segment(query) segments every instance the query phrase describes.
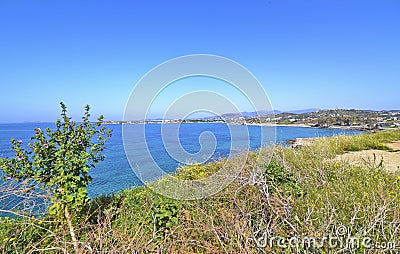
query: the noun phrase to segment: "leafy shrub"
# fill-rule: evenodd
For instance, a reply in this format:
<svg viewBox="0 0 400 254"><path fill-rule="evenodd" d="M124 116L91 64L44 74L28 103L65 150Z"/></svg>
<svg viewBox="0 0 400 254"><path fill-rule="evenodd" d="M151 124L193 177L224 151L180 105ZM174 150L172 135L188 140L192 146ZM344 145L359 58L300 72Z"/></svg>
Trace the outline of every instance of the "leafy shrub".
<svg viewBox="0 0 400 254"><path fill-rule="evenodd" d="M158 231L163 233L164 231L169 229L174 225L178 223L178 211L179 211L177 203L170 199L162 198L158 198L155 203L153 207L153 211L155 219L155 223L157 230Z"/></svg>
<svg viewBox="0 0 400 254"><path fill-rule="evenodd" d="M32 191L36 188L46 189L52 192L51 202L52 204L49 208L49 213L57 218L63 218L67 221L72 240L74 241L75 252L78 252L77 241L73 225L73 213L78 214L89 200L87 193L87 188L92 179L88 171L105 158L102 152L104 148L106 140L112 135L111 130L101 126L103 120L103 116L99 117L95 125L90 122L89 104L85 108L85 112L82 118L83 122L78 124L67 116L67 109L64 103L61 102L61 116L62 120L58 119L55 123L55 131L48 128L44 131L39 128L34 129L35 135L31 137L32 142L28 144L28 149L22 148L22 141L13 139L10 141L16 157L0 159L0 166L6 175L5 180L12 180L33 186L26 191Z"/></svg>
<svg viewBox="0 0 400 254"><path fill-rule="evenodd" d="M292 195L299 196L303 195L303 191L299 184L297 183L296 179L293 174L286 169L286 168L274 161L273 161L267 165L264 174L267 184L272 192L277 191L281 192L286 195Z"/></svg>

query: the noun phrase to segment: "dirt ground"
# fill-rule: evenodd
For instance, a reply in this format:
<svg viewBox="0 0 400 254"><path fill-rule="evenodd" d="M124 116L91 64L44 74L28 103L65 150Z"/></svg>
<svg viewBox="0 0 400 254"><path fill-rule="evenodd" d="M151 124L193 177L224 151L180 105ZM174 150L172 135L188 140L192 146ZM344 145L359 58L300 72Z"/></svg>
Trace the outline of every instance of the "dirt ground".
<svg viewBox="0 0 400 254"><path fill-rule="evenodd" d="M388 143L387 146L395 150L400 150L400 139L399 141L395 141L391 143Z"/></svg>
<svg viewBox="0 0 400 254"><path fill-rule="evenodd" d="M290 143L292 148L297 148L307 145L311 144L315 138L295 138L297 139L290 140L288 141L289 145Z"/></svg>
<svg viewBox="0 0 400 254"><path fill-rule="evenodd" d="M377 167L383 159L383 168L390 172L400 171L400 140L390 143L386 145L396 151L371 150L366 150L354 152L350 152L337 157L338 160L345 161L349 163L373 167Z"/></svg>

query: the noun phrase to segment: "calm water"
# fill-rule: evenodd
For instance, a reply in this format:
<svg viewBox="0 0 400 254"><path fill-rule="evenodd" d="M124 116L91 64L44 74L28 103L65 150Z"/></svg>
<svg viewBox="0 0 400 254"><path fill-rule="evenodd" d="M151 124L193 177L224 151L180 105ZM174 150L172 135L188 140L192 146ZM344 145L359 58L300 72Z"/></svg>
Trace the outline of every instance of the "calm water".
<svg viewBox="0 0 400 254"><path fill-rule="evenodd" d="M109 140L105 151L106 159L97 166L91 173L93 180L89 187L89 195L93 197L102 194L114 193L131 187L137 185L141 185L140 180L136 177L131 168L126 157L123 145L122 136L122 125L108 125L113 131L113 136ZM200 134L206 132L212 132L216 140L216 147L215 152L206 161L211 161L216 158L225 157L229 155L231 140L229 129L224 123L200 123L198 124L182 124L179 129L179 139L182 146L188 153L195 153L201 150L199 139ZM13 138L22 140L25 146L29 141L29 137L33 136L33 129L36 127L44 128L53 126L53 123L26 123L22 124L0 124L0 157L12 156L9 139ZM166 172L173 172L180 163L170 156L163 146L163 141L161 137L161 125L155 124L150 124L145 126L146 136L146 141L150 152L156 163ZM354 131L334 129L302 128L300 127L276 127L276 143L284 143L289 140L300 137L315 137L339 135L343 134L350 135L361 133L359 131ZM251 149L256 149L261 146L260 138L261 132L261 127L257 126L248 126ZM140 158L137 163L140 167ZM133 124L132 128L136 128Z"/></svg>

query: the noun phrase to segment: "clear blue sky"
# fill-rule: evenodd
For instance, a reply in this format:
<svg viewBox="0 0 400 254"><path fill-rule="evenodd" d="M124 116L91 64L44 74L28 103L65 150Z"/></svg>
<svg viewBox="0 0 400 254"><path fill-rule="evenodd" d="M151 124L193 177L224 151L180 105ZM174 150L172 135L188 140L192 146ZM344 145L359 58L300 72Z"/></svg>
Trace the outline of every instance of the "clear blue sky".
<svg viewBox="0 0 400 254"><path fill-rule="evenodd" d="M85 104L90 104L95 115L102 113L109 120L121 120L127 99L135 83L150 69L165 61L182 55L200 53L221 55L238 62L250 70L263 84L275 109L285 110L315 107L326 108L400 109L400 0L351 0L319 1L278 0L228 1L222 0L182 1L140 1L12 0L1 0L0 5L0 107L1 111L0 122L53 121L59 114L59 101L65 101L73 116L80 116Z"/></svg>

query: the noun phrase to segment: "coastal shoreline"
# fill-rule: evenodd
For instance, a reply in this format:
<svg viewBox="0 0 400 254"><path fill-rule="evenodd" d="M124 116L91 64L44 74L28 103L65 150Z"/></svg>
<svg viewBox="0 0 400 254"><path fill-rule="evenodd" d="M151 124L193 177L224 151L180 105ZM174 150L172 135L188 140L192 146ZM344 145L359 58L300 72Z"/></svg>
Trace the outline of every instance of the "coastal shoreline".
<svg viewBox="0 0 400 254"><path fill-rule="evenodd" d="M126 124L130 125L139 124L198 124L202 123L206 124L221 123L225 123L229 125L239 125L254 126L277 127L294 127L305 128L328 129L332 129L353 130L357 130L365 132L372 132L381 131L378 129L369 130L358 126L337 126L333 125L333 126L324 127L312 126L308 124L300 124L296 123L292 124L285 124L263 123L242 123L228 122L212 121L186 122L171 121L163 122L156 121L142 122L134 122L112 121L108 121L103 123L103 124L114 125L121 125Z"/></svg>
<svg viewBox="0 0 400 254"><path fill-rule="evenodd" d="M315 127L305 124L281 124L263 123L248 123L245 125L250 126L262 126L279 127L296 127L313 128L318 128L320 127Z"/></svg>

